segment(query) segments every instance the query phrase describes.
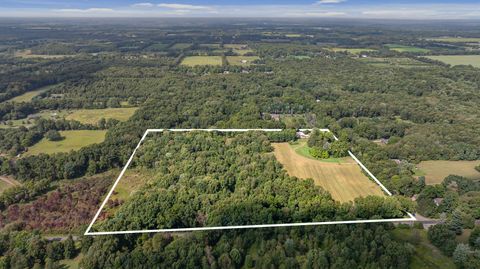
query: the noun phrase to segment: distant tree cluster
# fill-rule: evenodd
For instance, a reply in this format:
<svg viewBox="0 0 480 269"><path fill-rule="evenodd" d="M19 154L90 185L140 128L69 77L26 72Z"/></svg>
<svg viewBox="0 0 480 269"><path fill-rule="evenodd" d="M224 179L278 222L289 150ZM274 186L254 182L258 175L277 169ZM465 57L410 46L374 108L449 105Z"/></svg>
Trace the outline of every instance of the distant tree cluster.
<svg viewBox="0 0 480 269"><path fill-rule="evenodd" d="M326 159L331 157L338 158L348 156L349 144L345 141L335 140L333 134L330 132L322 132L316 129L310 134L307 144L310 148L309 152L313 157L321 159Z"/></svg>

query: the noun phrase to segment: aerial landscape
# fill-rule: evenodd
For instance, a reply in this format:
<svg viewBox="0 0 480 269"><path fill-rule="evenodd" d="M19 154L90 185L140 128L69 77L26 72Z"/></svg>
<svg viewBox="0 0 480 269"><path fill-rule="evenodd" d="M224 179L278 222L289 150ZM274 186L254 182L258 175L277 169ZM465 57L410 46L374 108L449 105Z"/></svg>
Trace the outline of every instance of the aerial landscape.
<svg viewBox="0 0 480 269"><path fill-rule="evenodd" d="M330 0L312 1L180 1L175 3L126 1L4 1L0 5L0 268L407 268L480 268L480 5L476 1L402 0L386 4L377 1Z"/></svg>

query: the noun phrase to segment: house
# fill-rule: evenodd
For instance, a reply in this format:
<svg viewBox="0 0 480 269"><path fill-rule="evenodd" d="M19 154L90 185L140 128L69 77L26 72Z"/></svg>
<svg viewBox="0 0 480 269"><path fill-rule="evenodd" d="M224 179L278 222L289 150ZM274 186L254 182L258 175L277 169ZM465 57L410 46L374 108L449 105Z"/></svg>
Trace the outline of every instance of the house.
<svg viewBox="0 0 480 269"><path fill-rule="evenodd" d="M444 198L434 198L433 201L437 207L443 202Z"/></svg>

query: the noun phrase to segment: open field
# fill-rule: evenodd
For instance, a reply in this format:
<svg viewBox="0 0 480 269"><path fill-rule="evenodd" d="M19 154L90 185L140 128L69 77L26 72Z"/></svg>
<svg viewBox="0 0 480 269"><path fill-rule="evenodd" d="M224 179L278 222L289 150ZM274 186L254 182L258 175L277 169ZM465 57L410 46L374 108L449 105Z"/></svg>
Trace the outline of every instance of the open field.
<svg viewBox="0 0 480 269"><path fill-rule="evenodd" d="M367 52L376 51L375 49L363 48L347 48L333 47L335 48L330 48L331 51L338 52L347 52L351 54L357 55L361 53L362 52Z"/></svg>
<svg viewBox="0 0 480 269"><path fill-rule="evenodd" d="M75 57L75 55L50 55L36 54L32 54L31 50L21 50L19 51L15 51L14 55L15 57L24 58L33 58L52 59L57 59L69 57Z"/></svg>
<svg viewBox="0 0 480 269"><path fill-rule="evenodd" d="M285 37L294 38L298 38L303 36L302 34L292 33L287 33L286 32Z"/></svg>
<svg viewBox="0 0 480 269"><path fill-rule="evenodd" d="M426 53L430 51L430 50L427 49L410 46L401 45L395 44L386 44L385 46L391 50L393 50L399 52L403 52L422 53Z"/></svg>
<svg viewBox="0 0 480 269"><path fill-rule="evenodd" d="M75 120L87 124L91 124L96 125L102 118L107 119L116 119L120 121L126 121L134 114L138 107L132 107L130 108L117 108L95 109L87 109L75 110L70 114L66 116L66 120Z"/></svg>
<svg viewBox="0 0 480 269"><path fill-rule="evenodd" d="M62 152L68 152L72 150L78 150L86 146L97 143L100 143L104 141L106 132L105 130L71 130L67 131L60 131L61 136L66 138L60 141L49 141L45 138L36 144L29 148L27 152L23 155L28 156L33 155L37 155L41 153L52 154Z"/></svg>
<svg viewBox="0 0 480 269"><path fill-rule="evenodd" d="M187 57L186 57L182 60L181 65L191 66L206 65L222 65L222 58L219 56L189 56Z"/></svg>
<svg viewBox="0 0 480 269"><path fill-rule="evenodd" d="M33 91L30 91L23 94L15 97L9 100L9 101L16 102L28 102L32 101L32 99L42 93L47 91L53 87L55 85L48 85L50 86L46 86Z"/></svg>
<svg viewBox="0 0 480 269"><path fill-rule="evenodd" d="M437 38L428 38L427 40L431 41L435 41L453 43L467 43L474 42L472 43L479 42L480 42L480 38L471 38L453 37L441 37Z"/></svg>
<svg viewBox="0 0 480 269"><path fill-rule="evenodd" d="M441 253L441 251L430 243L427 237L427 231L422 229L423 230L415 229L401 229L397 228L392 231L393 237L398 240L411 243L414 247L414 253L410 264L410 268L417 269L434 269L438 268L451 269L457 268L456 267L452 260L446 256Z"/></svg>
<svg viewBox="0 0 480 269"><path fill-rule="evenodd" d="M0 176L0 194L4 192L6 190L12 187L16 186L20 186L21 184L21 183L10 177L4 176Z"/></svg>
<svg viewBox="0 0 480 269"><path fill-rule="evenodd" d="M233 52L237 54L242 56L248 53L253 53L253 50L249 49L247 45L241 44L225 44L224 47L228 49L232 49Z"/></svg>
<svg viewBox="0 0 480 269"><path fill-rule="evenodd" d="M177 50L182 50L190 48L193 45L190 43L178 43L174 44L174 45L170 47L170 49Z"/></svg>
<svg viewBox="0 0 480 269"><path fill-rule="evenodd" d="M16 128L22 126L28 128L34 125L35 121L38 119L48 119L55 120L64 118L68 113L68 111L64 110L44 110L42 111L34 114L28 115L28 117L24 119L14 120L12 120L0 122L0 129L3 128Z"/></svg>
<svg viewBox="0 0 480 269"><path fill-rule="evenodd" d="M352 201L358 197L364 197L370 195L375 195L384 196L381 188L362 173L361 169L355 161L349 157L343 158L337 162L324 162L307 158L295 152L292 146L287 143L273 143L275 157L284 167L289 175L305 179L312 178L316 185L320 186L330 193L333 199L342 202Z"/></svg>
<svg viewBox="0 0 480 269"><path fill-rule="evenodd" d="M436 160L434 161L424 161L420 162L417 166L418 171L416 171L416 175L421 176L421 175L425 176L426 182L428 184L438 184L442 182L444 178L450 175L457 175L473 179L480 179L480 172L476 171L474 167L480 165L480 161L450 161Z"/></svg>
<svg viewBox="0 0 480 269"><path fill-rule="evenodd" d="M60 268L76 269L81 268L80 266L80 262L83 257L83 255L81 252L78 256L73 259L65 259L58 261L59 265L62 266L64 266Z"/></svg>
<svg viewBox="0 0 480 269"><path fill-rule="evenodd" d="M18 120L12 120L4 121L0 121L0 129L17 128L21 126L23 126L27 128L32 127L34 124L34 120L26 119L20 119Z"/></svg>
<svg viewBox="0 0 480 269"><path fill-rule="evenodd" d="M146 48L146 50L151 51L162 51L168 48L169 44L161 43L156 43L154 44L153 44Z"/></svg>
<svg viewBox="0 0 480 269"><path fill-rule="evenodd" d="M218 49L220 48L220 44L214 43L209 43L205 44L199 44L199 47L201 47L215 49L215 48Z"/></svg>
<svg viewBox="0 0 480 269"><path fill-rule="evenodd" d="M364 63L377 66L380 67L389 67L387 66L394 67L410 68L417 67L427 67L431 66L430 64L415 60L416 59L406 58L383 58L370 57L366 58L359 58L358 60Z"/></svg>
<svg viewBox="0 0 480 269"><path fill-rule="evenodd" d="M252 62L260 58L257 56L227 56L227 62L231 65L248 66L252 64Z"/></svg>
<svg viewBox="0 0 480 269"><path fill-rule="evenodd" d="M451 65L471 65L475 67L480 67L480 55L441 55L439 56L427 56L427 58L440 61Z"/></svg>
<svg viewBox="0 0 480 269"><path fill-rule="evenodd" d="M115 188L114 192L110 198L111 201L116 199L121 200L126 200L134 193L145 185L148 180L153 178L154 173L150 172L146 170L134 169L128 169L125 173L120 180L118 184Z"/></svg>

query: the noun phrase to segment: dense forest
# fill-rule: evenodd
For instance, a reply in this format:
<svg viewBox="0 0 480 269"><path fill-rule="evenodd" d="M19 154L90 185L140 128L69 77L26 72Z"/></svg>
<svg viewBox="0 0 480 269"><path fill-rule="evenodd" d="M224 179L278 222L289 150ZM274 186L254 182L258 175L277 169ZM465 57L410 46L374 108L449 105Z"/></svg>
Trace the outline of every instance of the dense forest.
<svg viewBox="0 0 480 269"><path fill-rule="evenodd" d="M151 179L128 199L109 203L94 230L148 229L353 219L402 217L407 210L439 222L429 228L426 240L459 268L478 268L480 257L480 179L451 174L435 184L428 183L425 175L419 175L416 166L425 160L474 161L480 160L480 69L468 64L455 66L427 58L432 55L480 55L474 44L459 42L443 44L433 38L450 35L480 38L477 26L468 25L420 24L414 31L399 22L382 25L305 21L300 24L283 21L241 21L237 23L199 19L195 24L161 20L161 26L150 21L134 25L121 21L69 24L41 22L48 30L34 29L33 24L0 21L0 176L15 179L20 184L0 192L0 268L61 268L64 261L74 259L84 268L407 268L418 258L419 244L399 240L393 236L398 228L391 224L371 224L116 236L81 236L100 203L147 128L282 128L286 131L272 134L257 132L235 135L196 132L187 134L163 133L149 137L138 151L130 169L146 170ZM273 156L271 143L294 140L298 128L329 128L340 140L314 131L310 135L311 155L320 159L346 156L349 148L395 196L389 198L370 196L342 204L311 180L301 180L288 176ZM51 154L27 155L30 148L44 141L61 141L60 132L70 130L107 130L105 141L76 150ZM64 118L42 118L45 113L96 109L100 115L107 108L138 107L128 120L103 119L95 124ZM188 66L182 62L192 56L218 56L221 64ZM232 64L227 57L244 57L259 57L250 64ZM388 48L389 43L418 49L405 52ZM52 240L47 234L61 234L61 240ZM467 240L458 241L466 233Z"/></svg>

